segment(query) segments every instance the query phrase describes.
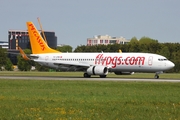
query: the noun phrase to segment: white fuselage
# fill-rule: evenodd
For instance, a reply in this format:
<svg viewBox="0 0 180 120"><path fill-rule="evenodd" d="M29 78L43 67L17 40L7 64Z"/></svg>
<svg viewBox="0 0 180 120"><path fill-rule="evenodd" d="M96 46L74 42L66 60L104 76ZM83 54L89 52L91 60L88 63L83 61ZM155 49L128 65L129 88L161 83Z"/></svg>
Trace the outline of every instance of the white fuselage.
<svg viewBox="0 0 180 120"><path fill-rule="evenodd" d="M152 72L165 71L170 69L174 67L174 63L173 63L163 56L155 54L145 53L51 53L49 54L31 54L32 58L34 58L33 60L41 64L52 68L64 70L77 70L82 67L87 68L91 66L103 66L107 67L109 71L114 72L124 71L124 72L128 71L129 72Z"/></svg>

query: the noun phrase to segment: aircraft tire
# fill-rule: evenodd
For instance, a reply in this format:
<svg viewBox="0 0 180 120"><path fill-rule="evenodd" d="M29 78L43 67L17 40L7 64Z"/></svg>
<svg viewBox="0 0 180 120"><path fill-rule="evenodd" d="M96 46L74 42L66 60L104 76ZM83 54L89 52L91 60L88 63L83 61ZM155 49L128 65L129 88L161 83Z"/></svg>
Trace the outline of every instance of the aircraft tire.
<svg viewBox="0 0 180 120"><path fill-rule="evenodd" d="M100 75L100 78L106 78L106 75Z"/></svg>
<svg viewBox="0 0 180 120"><path fill-rule="evenodd" d="M92 76L87 74L87 73L85 73L83 74L84 78L90 78Z"/></svg>
<svg viewBox="0 0 180 120"><path fill-rule="evenodd" d="M154 76L155 79L159 79L159 76L157 75Z"/></svg>

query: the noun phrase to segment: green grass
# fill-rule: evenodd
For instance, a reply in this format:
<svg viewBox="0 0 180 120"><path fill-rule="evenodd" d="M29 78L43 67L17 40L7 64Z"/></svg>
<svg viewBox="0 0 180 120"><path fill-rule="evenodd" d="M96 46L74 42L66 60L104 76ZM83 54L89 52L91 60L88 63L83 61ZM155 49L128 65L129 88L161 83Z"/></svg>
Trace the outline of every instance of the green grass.
<svg viewBox="0 0 180 120"><path fill-rule="evenodd" d="M108 119L106 120L125 119L139 119L141 120L148 119L150 120L155 119L159 120L160 119L166 120L167 119L180 119L180 83L156 82L124 82L102 81L55 81L51 80L47 81L29 80L4 80L0 79L0 119L15 119L22 120L28 119L55 120L67 120L71 119L76 120L100 120Z"/></svg>
<svg viewBox="0 0 180 120"><path fill-rule="evenodd" d="M16 71L18 72L12 71L1 71L0 74L0 76L55 76L70 77L83 77L83 72L26 72ZM154 78L155 73L136 73L132 75L115 75L114 73L110 73L107 75L107 79L109 76L109 78L113 77L114 78L142 78L140 79L145 78ZM172 73L165 73L163 74L159 74L160 78L165 79L180 79L180 74ZM96 77L98 76L93 76L92 74L92 77Z"/></svg>

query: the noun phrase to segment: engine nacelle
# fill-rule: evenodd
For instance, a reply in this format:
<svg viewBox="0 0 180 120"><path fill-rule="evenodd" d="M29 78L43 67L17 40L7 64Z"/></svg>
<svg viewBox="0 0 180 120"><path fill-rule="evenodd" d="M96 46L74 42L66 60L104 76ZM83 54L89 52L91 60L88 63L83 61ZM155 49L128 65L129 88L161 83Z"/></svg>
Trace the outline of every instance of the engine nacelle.
<svg viewBox="0 0 180 120"><path fill-rule="evenodd" d="M87 69L87 74L90 75L107 75L108 73L108 68L104 66L92 66Z"/></svg>
<svg viewBox="0 0 180 120"><path fill-rule="evenodd" d="M113 72L117 75L130 75L134 74L134 72Z"/></svg>

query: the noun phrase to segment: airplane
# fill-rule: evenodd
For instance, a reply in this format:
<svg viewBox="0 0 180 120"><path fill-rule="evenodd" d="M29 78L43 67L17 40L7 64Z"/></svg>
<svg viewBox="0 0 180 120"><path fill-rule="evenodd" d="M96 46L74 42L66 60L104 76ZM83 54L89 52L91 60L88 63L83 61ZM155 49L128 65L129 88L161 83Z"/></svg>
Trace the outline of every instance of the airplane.
<svg viewBox="0 0 180 120"><path fill-rule="evenodd" d="M175 66L175 64L167 59L166 57L156 54L148 53L124 53L126 52L120 53L67 53L63 53L59 51L53 49L49 47L47 43L44 40L34 25L33 22L26 22L26 23L28 30L32 52L29 57L31 58L26 58L34 61L40 64L41 65L56 69L56 70L75 71L82 71L84 72L83 77L88 78L92 76L90 75L98 75L102 78L105 78L107 76L108 72L113 72L117 75L128 74L134 74L134 72L155 72L155 74L154 78L157 79L159 78L159 74L163 73L163 71L169 70Z"/></svg>

